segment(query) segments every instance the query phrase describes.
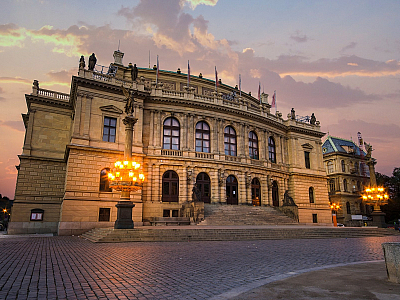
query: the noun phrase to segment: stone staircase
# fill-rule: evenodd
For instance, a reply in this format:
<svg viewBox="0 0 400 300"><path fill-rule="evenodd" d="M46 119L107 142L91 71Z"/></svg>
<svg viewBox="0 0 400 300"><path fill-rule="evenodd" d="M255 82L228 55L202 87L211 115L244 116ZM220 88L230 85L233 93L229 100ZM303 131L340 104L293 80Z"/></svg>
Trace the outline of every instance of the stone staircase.
<svg viewBox="0 0 400 300"><path fill-rule="evenodd" d="M297 222L279 211L271 207L252 206L242 205L232 205L210 204L204 204L204 220L199 225L223 226L252 225L275 225L298 224Z"/></svg>
<svg viewBox="0 0 400 300"><path fill-rule="evenodd" d="M200 241L232 241L255 240L305 239L345 238L378 237L392 235L400 235L395 229L387 229L371 227L364 227L354 228L346 227L342 228L296 225L298 226L267 226L262 226L164 226L145 226L131 229L96 228L80 236L93 242L177 242Z"/></svg>

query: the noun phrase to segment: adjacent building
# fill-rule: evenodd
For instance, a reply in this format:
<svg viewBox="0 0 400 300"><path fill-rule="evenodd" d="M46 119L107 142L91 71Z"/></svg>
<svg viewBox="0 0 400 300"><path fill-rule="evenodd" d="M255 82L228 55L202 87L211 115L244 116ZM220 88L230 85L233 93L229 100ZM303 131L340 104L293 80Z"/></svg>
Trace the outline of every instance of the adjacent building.
<svg viewBox="0 0 400 300"><path fill-rule="evenodd" d="M144 223L152 217L179 216L183 203L191 200L195 182L201 191L201 198L205 203L231 205L255 205L279 207L283 205L284 194L291 196L298 208L298 222L303 223L331 224L327 180L322 155L321 138L325 135L320 130L319 122L301 122L291 115L285 120L279 112L272 113L266 93L258 99L233 87L198 76L188 76L178 71L174 72L122 65L123 53L115 50L114 61L109 68L86 66L82 56L78 75L72 77L70 93L65 94L40 88L38 82L34 81L32 93L25 96L28 110L23 116L26 132L18 173L12 223L9 228L10 233L53 232L62 235L78 234L96 227L112 227L116 219L116 205L121 195L109 188L107 175L117 159L123 158L125 136L123 120L126 99L121 86L135 94L134 115L138 120L134 127L133 156L140 163L146 178L143 190L132 194L131 199L134 203L133 220L137 223Z"/></svg>
<svg viewBox="0 0 400 300"><path fill-rule="evenodd" d="M362 202L361 194L365 186L369 184L369 171L365 159L366 153L353 141L335 137L328 135L322 146L323 158L328 178L329 194L330 203L340 204L340 208L337 213L337 221L348 226L360 226L363 221L351 216L359 215L366 216L368 207Z"/></svg>

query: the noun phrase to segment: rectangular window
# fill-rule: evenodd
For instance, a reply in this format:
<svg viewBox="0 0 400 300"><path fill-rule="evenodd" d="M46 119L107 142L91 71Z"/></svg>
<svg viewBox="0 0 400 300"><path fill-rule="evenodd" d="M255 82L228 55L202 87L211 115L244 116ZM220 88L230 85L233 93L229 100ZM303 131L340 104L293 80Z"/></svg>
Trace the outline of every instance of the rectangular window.
<svg viewBox="0 0 400 300"><path fill-rule="evenodd" d="M308 169L310 169L310 152L306 151L304 152L305 156L305 167Z"/></svg>
<svg viewBox="0 0 400 300"><path fill-rule="evenodd" d="M163 210L163 217L170 217L170 210Z"/></svg>
<svg viewBox="0 0 400 300"><path fill-rule="evenodd" d="M109 222L110 220L110 210L112 209L108 208L99 208L99 222Z"/></svg>
<svg viewBox="0 0 400 300"><path fill-rule="evenodd" d="M103 141L110 142L115 142L116 132L116 127L117 119L115 118L108 117L104 117L103 139Z"/></svg>
<svg viewBox="0 0 400 300"><path fill-rule="evenodd" d="M312 217L313 223L318 223L317 214L312 214Z"/></svg>
<svg viewBox="0 0 400 300"><path fill-rule="evenodd" d="M43 213L35 213L33 212L32 211L30 220L33 221L42 221L43 219Z"/></svg>
<svg viewBox="0 0 400 300"><path fill-rule="evenodd" d="M179 217L179 210L172 210L172 217Z"/></svg>

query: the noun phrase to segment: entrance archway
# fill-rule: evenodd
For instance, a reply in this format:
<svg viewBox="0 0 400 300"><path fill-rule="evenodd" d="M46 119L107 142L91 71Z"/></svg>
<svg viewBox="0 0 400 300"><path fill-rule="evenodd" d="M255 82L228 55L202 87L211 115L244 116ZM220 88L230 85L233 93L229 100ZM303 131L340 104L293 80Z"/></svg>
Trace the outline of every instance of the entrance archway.
<svg viewBox="0 0 400 300"><path fill-rule="evenodd" d="M275 180L272 184L272 202L273 206L278 207L279 207L279 194L278 185L276 181Z"/></svg>
<svg viewBox="0 0 400 300"><path fill-rule="evenodd" d="M211 186L211 182L209 176L204 172L201 173L200 172L196 178L196 182L197 186L201 193L201 201L205 203L210 203Z"/></svg>
<svg viewBox="0 0 400 300"><path fill-rule="evenodd" d="M236 178L232 175L230 175L226 180L226 190L227 204L234 205L238 205L238 183Z"/></svg>
<svg viewBox="0 0 400 300"><path fill-rule="evenodd" d="M257 206L261 206L261 188L259 180L257 178L253 178L252 182L251 182L252 200L252 205Z"/></svg>

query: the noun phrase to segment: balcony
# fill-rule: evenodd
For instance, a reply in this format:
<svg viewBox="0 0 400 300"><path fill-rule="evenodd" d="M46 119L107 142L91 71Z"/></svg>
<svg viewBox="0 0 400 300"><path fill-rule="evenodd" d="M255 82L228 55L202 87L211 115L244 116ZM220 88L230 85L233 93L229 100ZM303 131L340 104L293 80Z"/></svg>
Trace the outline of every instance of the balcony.
<svg viewBox="0 0 400 300"><path fill-rule="evenodd" d="M181 157L183 156L183 151L181 150L174 150L166 149L162 149L161 154L166 156L170 156Z"/></svg>

